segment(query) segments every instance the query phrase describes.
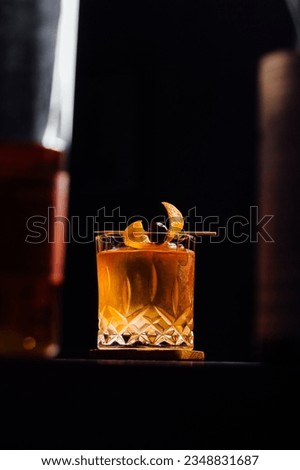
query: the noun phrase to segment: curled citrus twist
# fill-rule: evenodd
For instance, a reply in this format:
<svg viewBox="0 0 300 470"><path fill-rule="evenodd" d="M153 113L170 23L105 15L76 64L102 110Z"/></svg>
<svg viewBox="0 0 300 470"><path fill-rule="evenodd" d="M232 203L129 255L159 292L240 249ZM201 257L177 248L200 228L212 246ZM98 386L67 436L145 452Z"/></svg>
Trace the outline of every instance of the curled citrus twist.
<svg viewBox="0 0 300 470"><path fill-rule="evenodd" d="M180 211L173 205L167 202L162 202L167 212L168 216L168 228L166 236L166 242L168 242L172 241L177 234L182 231L184 224L184 219Z"/></svg>
<svg viewBox="0 0 300 470"><path fill-rule="evenodd" d="M132 223L128 226L126 228L123 233L123 237L125 245L134 248L140 249L146 246L147 245L151 244L150 240L145 231L142 224L142 221L139 220Z"/></svg>
<svg viewBox="0 0 300 470"><path fill-rule="evenodd" d="M123 233L124 244L129 247L139 249L146 248L154 248L158 245L151 242L146 232L143 227L142 221L139 220L134 222L127 226ZM165 240L163 243L163 245L170 243L182 230L184 225L184 219L180 211L173 205L167 202L162 202L167 212L168 218L168 226Z"/></svg>

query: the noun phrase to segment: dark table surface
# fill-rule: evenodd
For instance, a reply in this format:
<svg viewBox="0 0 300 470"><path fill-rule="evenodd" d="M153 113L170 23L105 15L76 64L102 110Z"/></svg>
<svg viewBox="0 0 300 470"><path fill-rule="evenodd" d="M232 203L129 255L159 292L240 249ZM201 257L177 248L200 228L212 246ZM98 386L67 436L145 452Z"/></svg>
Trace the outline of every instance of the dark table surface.
<svg viewBox="0 0 300 470"><path fill-rule="evenodd" d="M0 360L1 437L1 448L6 449L225 449L298 449L299 445L296 429L299 418L299 365L252 362L135 360L113 360L57 358L52 360L4 359Z"/></svg>

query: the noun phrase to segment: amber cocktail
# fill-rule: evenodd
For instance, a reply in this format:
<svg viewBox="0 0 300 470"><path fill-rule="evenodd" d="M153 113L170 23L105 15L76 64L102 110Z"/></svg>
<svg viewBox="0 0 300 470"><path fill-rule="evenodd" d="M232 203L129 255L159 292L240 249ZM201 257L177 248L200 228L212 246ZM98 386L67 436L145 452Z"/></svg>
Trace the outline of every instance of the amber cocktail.
<svg viewBox="0 0 300 470"><path fill-rule="evenodd" d="M132 237L129 246L125 245L123 235L116 233L101 234L96 237L99 303L98 318L99 322L98 335L98 348L109 346L179 348L193 349L194 288L195 266L195 238L191 235L182 233L170 241L141 243L141 233L137 238ZM147 240L153 240L158 233L152 234L147 232Z"/></svg>

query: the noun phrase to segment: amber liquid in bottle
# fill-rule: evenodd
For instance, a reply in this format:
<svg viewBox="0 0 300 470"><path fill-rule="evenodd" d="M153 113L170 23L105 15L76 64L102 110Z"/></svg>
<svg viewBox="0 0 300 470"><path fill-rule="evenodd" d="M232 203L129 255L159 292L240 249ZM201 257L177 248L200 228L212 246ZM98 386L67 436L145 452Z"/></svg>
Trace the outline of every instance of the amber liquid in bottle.
<svg viewBox="0 0 300 470"><path fill-rule="evenodd" d="M60 303L59 294L63 281L64 255L64 233L63 221L67 210L68 176L66 172L59 170L64 153L35 144L9 143L4 142L0 144L0 193L2 205L0 239L1 245L0 288L0 355L55 357L60 351ZM55 218L60 216L59 223L55 223Z"/></svg>

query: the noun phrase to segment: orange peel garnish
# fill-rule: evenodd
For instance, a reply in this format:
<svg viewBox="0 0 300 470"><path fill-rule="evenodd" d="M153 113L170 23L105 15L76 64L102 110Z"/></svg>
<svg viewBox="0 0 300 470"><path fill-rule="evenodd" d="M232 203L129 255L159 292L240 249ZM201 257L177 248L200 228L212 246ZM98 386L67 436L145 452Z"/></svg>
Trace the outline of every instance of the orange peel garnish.
<svg viewBox="0 0 300 470"><path fill-rule="evenodd" d="M166 234L165 241L161 244L156 244L150 241L146 231L144 230L143 225L141 220L136 221L127 226L123 233L123 239L125 245L132 248L141 249L146 247L150 249L155 249L163 245L169 244L183 229L184 223L184 219L180 211L173 205L169 203L164 201L162 203L167 211L168 219L168 226Z"/></svg>
<svg viewBox="0 0 300 470"><path fill-rule="evenodd" d="M182 231L184 224L184 218L179 210L173 205L167 202L162 202L167 212L169 226L166 235L166 242L169 242L174 239L174 238L178 233Z"/></svg>
<svg viewBox="0 0 300 470"><path fill-rule="evenodd" d="M134 222L127 226L123 233L123 237L125 245L129 247L140 249L150 244L151 246L151 242L144 229L142 223L143 222L139 220Z"/></svg>

